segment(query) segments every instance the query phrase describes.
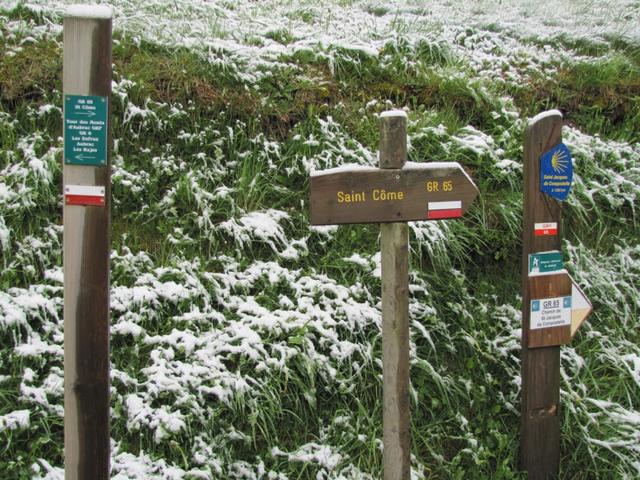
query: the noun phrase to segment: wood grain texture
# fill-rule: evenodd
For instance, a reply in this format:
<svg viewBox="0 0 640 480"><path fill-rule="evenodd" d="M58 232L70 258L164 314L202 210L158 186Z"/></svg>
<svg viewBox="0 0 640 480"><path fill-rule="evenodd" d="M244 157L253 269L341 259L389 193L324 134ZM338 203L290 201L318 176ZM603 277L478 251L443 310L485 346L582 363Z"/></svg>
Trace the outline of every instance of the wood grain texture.
<svg viewBox="0 0 640 480"><path fill-rule="evenodd" d="M63 217L64 227L63 243L64 295L64 383L65 475L66 480L86 479L100 480L109 478L110 446L109 423L109 264L110 242L110 186L111 127L109 123L107 141L108 145L107 166L91 166L63 165L63 184L102 186L106 188L105 207L64 205ZM98 19L67 17L64 21L64 59L63 86L64 94L104 96L109 97L111 92L111 54L112 28L111 19Z"/></svg>
<svg viewBox="0 0 640 480"><path fill-rule="evenodd" d="M410 378L409 365L409 320L408 297L409 293L408 280L408 227L406 223L388 223L381 226L382 323L383 363L383 440L384 444L383 459L384 480L409 480L411 471L410 454L410 420L409 387ZM395 172L406 163L406 117L399 117L381 117L380 122L380 168L392 168Z"/></svg>
<svg viewBox="0 0 640 480"><path fill-rule="evenodd" d="M540 299L571 296L572 290L572 281L570 276L566 273L536 276L528 279L530 301L536 299ZM528 344L529 348L533 348L555 346L563 345L571 340L571 323L567 325L550 328L534 329L530 329L528 333Z"/></svg>
<svg viewBox="0 0 640 480"><path fill-rule="evenodd" d="M381 225L382 311L383 373L383 406L384 480L410 479L410 420L409 387L410 378L409 365L409 326L408 293L408 227L406 223L391 223Z"/></svg>
<svg viewBox="0 0 640 480"><path fill-rule="evenodd" d="M311 224L316 225L354 223L379 223L427 220L428 202L461 201L462 213L466 212L478 193L475 184L458 163L452 162L445 164L411 164L411 167L387 169L364 169L360 168L349 171L344 170L319 172L311 177L310 201L311 211ZM355 196L356 201L341 201L340 191L344 200L346 195ZM402 192L402 199L398 199L398 192Z"/></svg>
<svg viewBox="0 0 640 480"><path fill-rule="evenodd" d="M539 159L540 155L562 141L562 115L558 112L549 112L531 121L525 132L524 145L524 214L523 237L522 289L523 305L522 316L523 320L521 362L522 375L521 434L520 464L531 480L554 478L559 473L560 451L559 407L560 399L560 347L530 348L530 303L531 297L528 280L528 254L561 249L561 206L557 201L541 193L539 182ZM534 236L534 223L556 222L558 226L558 235Z"/></svg>
<svg viewBox="0 0 640 480"><path fill-rule="evenodd" d="M385 112L380 118L379 130L380 138L379 161L379 167L382 169L402 168L405 164L407 159L407 119L406 114L400 112L396 115L391 112Z"/></svg>

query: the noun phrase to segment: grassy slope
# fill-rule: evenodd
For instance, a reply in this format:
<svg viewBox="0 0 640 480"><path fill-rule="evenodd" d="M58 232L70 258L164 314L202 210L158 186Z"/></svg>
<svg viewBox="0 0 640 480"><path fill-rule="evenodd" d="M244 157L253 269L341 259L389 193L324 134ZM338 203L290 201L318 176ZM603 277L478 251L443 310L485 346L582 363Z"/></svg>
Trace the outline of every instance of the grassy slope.
<svg viewBox="0 0 640 480"><path fill-rule="evenodd" d="M247 478L269 471L273 478L346 478L379 477L381 426L376 226L351 226L324 232L308 228L306 208L309 162L318 169L346 162L370 163L377 144L377 113L391 106L409 108L411 160L442 159L462 162L480 186L481 198L462 222L412 224L412 386L414 471L420 476L438 478L518 478L518 351L521 196L520 145L525 118L546 108L562 108L573 128L568 135L581 177L565 210L567 263L597 307L590 324L563 353L563 478L617 478L637 474L638 350L637 313L640 251L637 243L639 66L632 47L614 45L590 59L564 66L552 77L532 75L527 85L481 79L444 44L389 40L378 57L339 46L331 52L306 50L284 56L253 86L230 68L205 61L193 51L160 47L117 34L115 43L113 266L113 406L114 472L127 478L138 464L146 477L180 475ZM0 228L9 238L2 244L0 284L5 320L0 326L0 415L23 409L31 411L29 427L2 430L4 448L0 468L5 478L24 478L62 464L61 311L60 257L61 61L59 38L22 43L5 29L0 62L0 163L8 193L0 194ZM8 18L43 24L45 18L19 7ZM262 232L252 221L252 211L271 227ZM275 31L272 38L287 43L287 31ZM511 168L497 166L502 159L516 159ZM470 148L470 141L484 140L484 147ZM13 44L22 44L18 52L6 55Z"/></svg>

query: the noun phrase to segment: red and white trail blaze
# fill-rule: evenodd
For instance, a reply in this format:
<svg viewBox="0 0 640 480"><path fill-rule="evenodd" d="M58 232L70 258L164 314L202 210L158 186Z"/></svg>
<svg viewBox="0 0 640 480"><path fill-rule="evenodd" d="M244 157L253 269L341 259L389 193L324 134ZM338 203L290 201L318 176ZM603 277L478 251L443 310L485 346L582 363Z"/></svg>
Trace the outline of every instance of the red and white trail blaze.
<svg viewBox="0 0 640 480"><path fill-rule="evenodd" d="M99 186L69 185L65 185L64 193L65 197L65 205L105 206L105 187Z"/></svg>
<svg viewBox="0 0 640 480"><path fill-rule="evenodd" d="M547 223L535 223L534 228L535 237L536 236L557 235L557 222L549 222Z"/></svg>
<svg viewBox="0 0 640 480"><path fill-rule="evenodd" d="M462 217L462 201L442 201L440 202L428 202L428 206L427 219L431 220L436 219L455 218Z"/></svg>

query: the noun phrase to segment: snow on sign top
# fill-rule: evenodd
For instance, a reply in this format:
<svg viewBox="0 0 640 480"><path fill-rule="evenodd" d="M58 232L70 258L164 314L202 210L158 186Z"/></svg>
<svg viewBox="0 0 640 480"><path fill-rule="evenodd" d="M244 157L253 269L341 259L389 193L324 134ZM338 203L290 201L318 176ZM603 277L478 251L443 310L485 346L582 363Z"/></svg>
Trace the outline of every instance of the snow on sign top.
<svg viewBox="0 0 640 480"><path fill-rule="evenodd" d="M557 117L562 118L562 114L559 110L553 109L555 110L551 110L543 112L535 116L529 120L529 124L531 125L536 123L547 117Z"/></svg>
<svg viewBox="0 0 640 480"><path fill-rule="evenodd" d="M341 168L315 173L310 177L310 209L312 225L323 225L353 223L376 223L430 220L461 217L478 194L477 188L459 163L451 162L412 164L411 168L389 169L382 169L371 167Z"/></svg>
<svg viewBox="0 0 640 480"><path fill-rule="evenodd" d="M67 8L65 13L65 17L85 18L106 19L112 18L112 11L111 7L103 5L87 5L75 4L77 5L72 5Z"/></svg>
<svg viewBox="0 0 640 480"><path fill-rule="evenodd" d="M310 176L316 177L314 176L330 175L338 173L351 172L358 171L362 172L367 171L376 171L380 169L372 166L363 165L359 164L343 164L343 165L329 169L317 171L312 171Z"/></svg>
<svg viewBox="0 0 640 480"><path fill-rule="evenodd" d="M395 117L400 117L407 118L407 115L405 111L395 109L397 110L391 110L385 111L380 114L380 118Z"/></svg>

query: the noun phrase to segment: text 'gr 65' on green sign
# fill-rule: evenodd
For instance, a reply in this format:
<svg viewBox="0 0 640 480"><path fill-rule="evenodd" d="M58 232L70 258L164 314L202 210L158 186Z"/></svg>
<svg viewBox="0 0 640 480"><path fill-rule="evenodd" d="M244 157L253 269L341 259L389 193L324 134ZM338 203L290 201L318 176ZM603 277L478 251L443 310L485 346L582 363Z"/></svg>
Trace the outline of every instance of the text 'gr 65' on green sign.
<svg viewBox="0 0 640 480"><path fill-rule="evenodd" d="M71 95L65 95L64 102L64 159L66 164L94 166L107 165L107 139L108 117L108 102L107 97L99 96Z"/></svg>

